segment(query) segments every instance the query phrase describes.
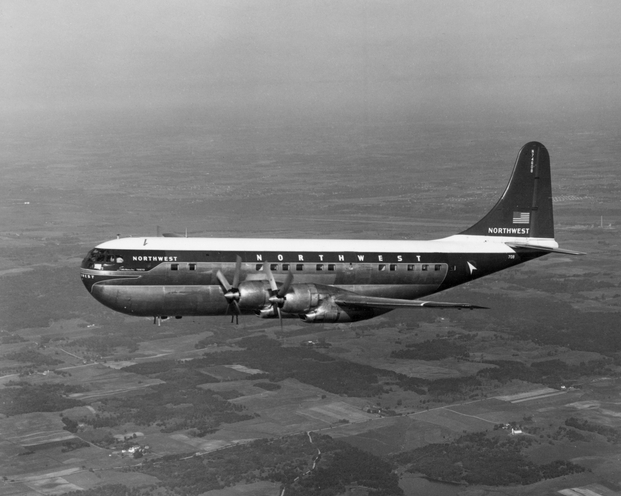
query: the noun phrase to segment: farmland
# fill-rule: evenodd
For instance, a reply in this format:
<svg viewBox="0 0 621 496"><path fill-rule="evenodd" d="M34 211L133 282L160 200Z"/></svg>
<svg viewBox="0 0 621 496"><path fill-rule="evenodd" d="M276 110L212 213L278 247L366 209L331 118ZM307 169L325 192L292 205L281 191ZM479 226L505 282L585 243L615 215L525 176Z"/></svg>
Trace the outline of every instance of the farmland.
<svg viewBox="0 0 621 496"><path fill-rule="evenodd" d="M83 289L77 271L82 255L95 244L118 232L154 233L156 224L188 227L191 234L206 234L205 212L209 212L209 235L365 237L421 238L451 234L483 214L504 185L473 158L484 146L473 129L445 148L446 164L431 173L403 166L433 154L423 144L403 146L407 129L397 126L366 145L372 156L347 145L347 135L324 143L322 152L303 135L244 136L253 154L212 155L209 168L226 162L219 187L187 178L165 187L165 177L122 165L128 156L91 141L64 144L51 161L74 157L45 181L35 180L35 190L24 188L29 168L15 168L3 186L1 254L2 322L0 329L0 493L13 495L81 493L96 496L127 489L135 494L275 494L283 488L305 495L330 480L331 487L371 494L373 484L384 484L394 494L493 494L499 486L505 494L543 494L570 488L587 488L600 494L620 489L616 461L621 451L615 432L621 425L621 343L618 333L621 288L617 277L619 208L614 142L610 140L592 174L575 176L593 151L575 145L565 135L550 136L548 146L562 155L555 173L557 237L562 246L588 252L588 257L550 256L442 294L447 301L466 301L491 308L478 312L428 310L391 312L383 317L349 325L308 325L295 321L279 322L244 316L237 327L224 318L168 320L156 327L151 320L125 317L100 306ZM431 468L416 462L417 457L449 452L452 466L487 446L506 462L512 477L491 479L476 466L463 466L459 472L436 461ZM90 191L87 179L98 171L95 148L111 167L110 182ZM157 163L176 149L171 141L164 141L145 156L145 164ZM343 156L366 171L366 182L348 182ZM465 152L475 165L459 184L452 179ZM246 188L237 183L249 156L262 168L248 174ZM323 186L310 195L302 171L314 164L317 172L310 180ZM23 160L33 168L45 158L44 150L36 148ZM75 175L78 157L94 158L85 176ZM363 485L354 465L378 467ZM141 141L139 135L119 134L129 150ZM268 214L276 198L286 212L275 220ZM432 136L436 143L448 143L454 128ZM324 339L331 347L305 348L303 342ZM521 463L534 469L525 479L512 467ZM516 143L499 135L498 140L512 156ZM290 175L280 173L293 157L298 168ZM185 164L178 172L203 170L198 162ZM286 151L292 141L300 151L295 157ZM381 174L373 165L380 159L386 164ZM198 135L187 139L203 147ZM274 149L261 148L266 138ZM20 219L20 227L5 219ZM320 182L323 175L337 180Z"/></svg>

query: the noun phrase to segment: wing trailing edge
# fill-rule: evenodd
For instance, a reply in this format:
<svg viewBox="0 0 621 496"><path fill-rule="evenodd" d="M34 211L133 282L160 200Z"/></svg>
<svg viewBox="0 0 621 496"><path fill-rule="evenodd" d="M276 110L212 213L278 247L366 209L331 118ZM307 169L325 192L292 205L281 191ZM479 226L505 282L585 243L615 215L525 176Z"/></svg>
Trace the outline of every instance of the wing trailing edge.
<svg viewBox="0 0 621 496"><path fill-rule="evenodd" d="M487 309L487 307L464 303L439 302L419 300L409 300L390 298L376 297L360 295L351 293L344 296L336 296L333 301L340 306L374 308L446 308L469 309Z"/></svg>

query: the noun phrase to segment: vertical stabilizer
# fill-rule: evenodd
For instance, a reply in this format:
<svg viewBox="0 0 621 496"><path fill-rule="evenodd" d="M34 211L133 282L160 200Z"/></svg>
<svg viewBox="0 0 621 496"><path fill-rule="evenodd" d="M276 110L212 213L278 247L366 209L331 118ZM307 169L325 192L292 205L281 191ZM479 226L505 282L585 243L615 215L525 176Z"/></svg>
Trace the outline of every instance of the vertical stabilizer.
<svg viewBox="0 0 621 496"><path fill-rule="evenodd" d="M488 214L470 228L460 233L465 235L502 236L533 238L554 238L554 229L551 184L550 161L548 152L544 145L538 142L530 142L525 145L520 150L510 179L506 189L500 199Z"/></svg>

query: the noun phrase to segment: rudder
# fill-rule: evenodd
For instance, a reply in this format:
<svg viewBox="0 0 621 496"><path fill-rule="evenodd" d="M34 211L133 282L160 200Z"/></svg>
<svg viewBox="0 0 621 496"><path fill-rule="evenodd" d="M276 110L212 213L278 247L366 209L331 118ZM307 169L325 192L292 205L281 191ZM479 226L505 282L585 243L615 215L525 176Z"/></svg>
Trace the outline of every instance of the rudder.
<svg viewBox="0 0 621 496"><path fill-rule="evenodd" d="M543 144L536 142L529 142L520 149L510 180L501 198L488 214L470 228L460 233L464 235L501 236L536 238L554 238L554 228L551 184L550 161L549 153Z"/></svg>

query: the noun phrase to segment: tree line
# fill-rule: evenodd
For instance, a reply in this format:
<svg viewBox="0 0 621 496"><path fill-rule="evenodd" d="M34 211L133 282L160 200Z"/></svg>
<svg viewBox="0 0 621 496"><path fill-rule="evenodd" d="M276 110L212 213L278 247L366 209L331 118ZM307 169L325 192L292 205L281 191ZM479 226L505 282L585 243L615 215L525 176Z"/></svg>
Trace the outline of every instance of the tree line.
<svg viewBox="0 0 621 496"><path fill-rule="evenodd" d="M392 460L412 473L420 473L432 480L461 484L472 484L498 486L519 485L528 485L543 480L582 472L586 469L569 461L559 460L544 464L537 464L528 459L523 451L536 441L530 437L503 438L496 436L491 436L483 432L464 435L452 443L442 443L432 444L392 456Z"/></svg>

